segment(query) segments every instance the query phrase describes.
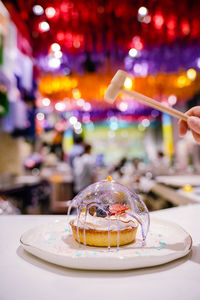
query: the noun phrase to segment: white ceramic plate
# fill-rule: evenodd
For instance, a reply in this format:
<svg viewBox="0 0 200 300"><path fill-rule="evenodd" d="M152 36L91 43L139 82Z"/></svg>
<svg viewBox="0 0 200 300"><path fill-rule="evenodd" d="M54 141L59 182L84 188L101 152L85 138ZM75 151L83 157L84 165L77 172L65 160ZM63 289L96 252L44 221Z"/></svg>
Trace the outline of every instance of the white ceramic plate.
<svg viewBox="0 0 200 300"><path fill-rule="evenodd" d="M198 175L176 175L172 176L157 176L156 179L157 182L172 186L176 187L180 187L188 184L192 186L200 186L200 176Z"/></svg>
<svg viewBox="0 0 200 300"><path fill-rule="evenodd" d="M58 219L49 223L29 230L22 235L20 241L25 250L38 257L44 260L61 266L79 269L98 270L121 270L148 267L163 264L184 256L191 250L192 240L189 234L181 227L174 223L152 217L151 220L150 231L146 241L146 245L142 247L141 233L138 231L136 242L122 247L118 251L116 248L112 248L109 252L107 248L94 247L79 245L73 238L69 224L70 217L60 220Z"/></svg>

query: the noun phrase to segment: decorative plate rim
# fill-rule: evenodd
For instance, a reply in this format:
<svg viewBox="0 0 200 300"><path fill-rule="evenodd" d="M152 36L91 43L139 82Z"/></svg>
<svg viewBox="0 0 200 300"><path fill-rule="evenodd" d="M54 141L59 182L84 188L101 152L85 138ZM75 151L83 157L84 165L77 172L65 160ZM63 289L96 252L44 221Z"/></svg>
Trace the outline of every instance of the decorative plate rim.
<svg viewBox="0 0 200 300"><path fill-rule="evenodd" d="M28 233L30 231L38 228L38 229L42 226L44 226L48 224L48 223L52 223L58 220L60 222L67 221L64 219L56 219L46 223L33 227L24 232L20 237L20 241L21 245L26 247L30 247L37 250L41 251L43 253L47 253L45 250L38 247L34 245L29 244L23 241L24 235ZM190 240L190 244L188 249L187 252L188 253L191 251L193 243L193 241L192 237L183 227L176 223L172 221L168 221L168 220L152 216L150 219L153 219L153 221L158 222L160 221L165 223L169 223L180 229L187 235ZM102 249L105 248L106 250L106 247L91 247L89 246L87 247L94 248L98 253L98 249L100 248ZM72 216L68 216L67 224L73 217ZM113 258L121 260L121 258L120 256L116 256ZM73 259L77 259L77 257L71 256L70 256ZM60 256L59 254L55 253L51 253L52 254ZM111 247L111 249L116 249L116 247ZM123 250L123 247L120 247L121 250ZM102 252L100 253L104 253L106 252ZM69 256L65 255L68 257L69 257ZM112 253L114 252L109 252ZM86 250L85 248L84 250ZM49 253L51 252L47 252Z"/></svg>

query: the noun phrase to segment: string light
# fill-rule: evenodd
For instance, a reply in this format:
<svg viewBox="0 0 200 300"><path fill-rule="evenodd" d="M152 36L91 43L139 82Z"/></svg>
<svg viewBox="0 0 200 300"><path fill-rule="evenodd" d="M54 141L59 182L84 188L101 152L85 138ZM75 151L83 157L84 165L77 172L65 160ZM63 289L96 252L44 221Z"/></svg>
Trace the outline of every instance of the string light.
<svg viewBox="0 0 200 300"><path fill-rule="evenodd" d="M76 129L75 132L75 133L79 135L80 134L81 134L83 130L82 129L81 127L80 129Z"/></svg>
<svg viewBox="0 0 200 300"><path fill-rule="evenodd" d="M71 116L69 119L69 121L71 125L75 125L77 122L78 121L76 117L75 116Z"/></svg>
<svg viewBox="0 0 200 300"><path fill-rule="evenodd" d="M138 9L138 14L142 17L143 17L147 16L148 12L148 9L145 7L143 6Z"/></svg>
<svg viewBox="0 0 200 300"><path fill-rule="evenodd" d="M177 101L177 97L174 95L170 95L168 98L168 103L173 106L174 105L175 105Z"/></svg>
<svg viewBox="0 0 200 300"><path fill-rule="evenodd" d="M150 123L149 119L145 118L146 119L143 119L141 123L143 127L144 125L145 129L147 127L149 127Z"/></svg>
<svg viewBox="0 0 200 300"><path fill-rule="evenodd" d="M46 32L50 30L50 26L49 25L46 21L43 21L39 23L39 30L42 32Z"/></svg>
<svg viewBox="0 0 200 300"><path fill-rule="evenodd" d="M65 37L65 36L64 32L58 32L56 36L58 41L63 41Z"/></svg>
<svg viewBox="0 0 200 300"><path fill-rule="evenodd" d="M59 59L54 57L52 58L50 58L48 62L49 67L52 68L56 69L59 68L61 63Z"/></svg>
<svg viewBox="0 0 200 300"><path fill-rule="evenodd" d="M80 122L76 122L74 125L74 129L77 130L81 129L81 125L82 126Z"/></svg>
<svg viewBox="0 0 200 300"><path fill-rule="evenodd" d="M81 107L84 106L85 101L83 101L85 100L81 98L77 100L77 105Z"/></svg>
<svg viewBox="0 0 200 300"><path fill-rule="evenodd" d="M183 35L188 35L190 31L190 26L188 21L186 20L184 20L181 24L181 30Z"/></svg>
<svg viewBox="0 0 200 300"><path fill-rule="evenodd" d="M47 106L46 107L50 105L51 102L49 98L43 98L42 101L43 106Z"/></svg>
<svg viewBox="0 0 200 300"><path fill-rule="evenodd" d="M161 29L161 27L162 27L164 23L164 19L161 13L156 13L158 14L155 14L154 18L153 16L154 25L156 29Z"/></svg>
<svg viewBox="0 0 200 300"><path fill-rule="evenodd" d="M138 63L136 63L133 68L134 72L138 74L140 74L142 71L142 65Z"/></svg>
<svg viewBox="0 0 200 300"><path fill-rule="evenodd" d="M138 52L135 48L131 48L129 51L129 56L133 57L137 57L138 53Z"/></svg>
<svg viewBox="0 0 200 300"><path fill-rule="evenodd" d="M125 79L124 86L126 89L131 89L133 85L132 79L128 77Z"/></svg>
<svg viewBox="0 0 200 300"><path fill-rule="evenodd" d="M54 52L60 51L61 49L60 45L57 43L53 43L51 46L51 50Z"/></svg>
<svg viewBox="0 0 200 300"><path fill-rule="evenodd" d="M83 110L86 111L90 111L91 109L91 104L88 102L86 102L83 107Z"/></svg>
<svg viewBox="0 0 200 300"><path fill-rule="evenodd" d="M63 13L67 13L69 8L68 5L68 3L64 2L63 2L60 7L60 9Z"/></svg>
<svg viewBox="0 0 200 300"><path fill-rule="evenodd" d="M125 111L128 109L128 104L125 102L120 102L119 105L119 110L124 112Z"/></svg>
<svg viewBox="0 0 200 300"><path fill-rule="evenodd" d="M74 40L73 43L74 48L80 48L80 41L78 40Z"/></svg>
<svg viewBox="0 0 200 300"><path fill-rule="evenodd" d="M167 28L170 30L174 30L176 26L176 17L173 15L171 15L168 19L167 23L166 24Z"/></svg>
<svg viewBox="0 0 200 300"><path fill-rule="evenodd" d="M177 81L177 85L180 89L181 88L185 86L188 85L188 81L186 76L182 75L178 77Z"/></svg>
<svg viewBox="0 0 200 300"><path fill-rule="evenodd" d="M144 46L143 42L140 36L135 36L133 38L132 37L131 48L135 48L137 50L142 50ZM137 54L138 57L140 53L139 52L135 53Z"/></svg>
<svg viewBox="0 0 200 300"><path fill-rule="evenodd" d="M44 116L45 117L43 113L39 112L39 114L38 112L36 116L37 120L41 121L44 120Z"/></svg>
<svg viewBox="0 0 200 300"><path fill-rule="evenodd" d="M54 57L58 58L58 59L62 57L63 55L61 51L57 51L54 53Z"/></svg>
<svg viewBox="0 0 200 300"><path fill-rule="evenodd" d="M192 81L196 79L197 74L195 70L191 68L189 69L188 69L186 74L187 74L188 79L192 80Z"/></svg>
<svg viewBox="0 0 200 300"><path fill-rule="evenodd" d="M44 12L44 10L42 6L40 5L34 5L33 8L33 12L34 14L39 16L43 14Z"/></svg>
<svg viewBox="0 0 200 300"><path fill-rule="evenodd" d="M64 111L66 107L65 103L63 102L57 102L55 105L55 109L58 111Z"/></svg>
<svg viewBox="0 0 200 300"><path fill-rule="evenodd" d="M146 16L142 19L142 23L143 22L147 24L149 24L151 21L151 16L148 15Z"/></svg>
<svg viewBox="0 0 200 300"><path fill-rule="evenodd" d="M79 90L80 89L74 89L73 88L72 93L74 99L77 99L81 98L81 94Z"/></svg>
<svg viewBox="0 0 200 300"><path fill-rule="evenodd" d="M51 7L47 7L45 10L45 15L46 13L47 18L51 19L52 18L55 16L56 12L55 8Z"/></svg>

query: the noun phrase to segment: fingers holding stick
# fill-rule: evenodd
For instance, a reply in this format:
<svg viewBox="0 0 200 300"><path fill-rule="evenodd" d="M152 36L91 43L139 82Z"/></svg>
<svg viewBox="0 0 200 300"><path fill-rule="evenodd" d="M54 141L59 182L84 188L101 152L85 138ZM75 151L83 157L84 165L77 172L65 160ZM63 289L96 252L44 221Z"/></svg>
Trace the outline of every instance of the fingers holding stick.
<svg viewBox="0 0 200 300"><path fill-rule="evenodd" d="M179 130L179 136L183 137L186 133L189 127L192 132L193 136L197 143L200 143L200 106L196 106L187 111L186 114L189 117L187 122L183 121L184 120L179 120L178 124Z"/></svg>

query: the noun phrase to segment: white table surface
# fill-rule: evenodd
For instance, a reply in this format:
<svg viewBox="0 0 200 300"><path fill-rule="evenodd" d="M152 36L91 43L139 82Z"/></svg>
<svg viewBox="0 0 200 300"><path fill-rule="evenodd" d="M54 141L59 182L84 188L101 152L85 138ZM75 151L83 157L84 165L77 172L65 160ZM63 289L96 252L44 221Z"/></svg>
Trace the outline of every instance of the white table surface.
<svg viewBox="0 0 200 300"><path fill-rule="evenodd" d="M20 299L37 300L65 299L74 300L88 300L92 299L99 300L105 299L114 300L144 300L168 299L185 300L200 299L200 204L189 205L155 212L152 215L176 222L191 234L193 241L193 245L192 252L185 257L165 265L143 269L124 271L85 271L69 269L57 266L43 261L35 257L23 250L19 243L20 235L28 229L57 218L63 218L66 216L0 216L0 300L16 300Z"/></svg>

